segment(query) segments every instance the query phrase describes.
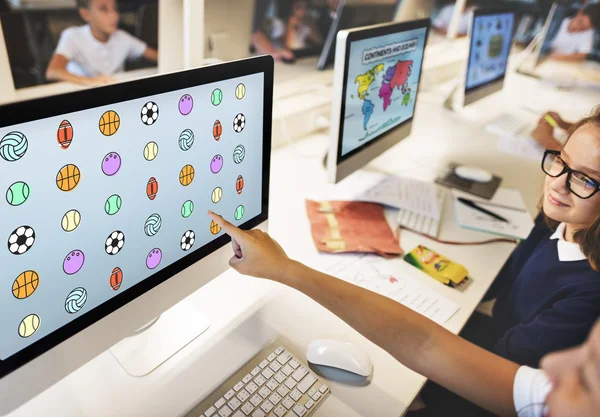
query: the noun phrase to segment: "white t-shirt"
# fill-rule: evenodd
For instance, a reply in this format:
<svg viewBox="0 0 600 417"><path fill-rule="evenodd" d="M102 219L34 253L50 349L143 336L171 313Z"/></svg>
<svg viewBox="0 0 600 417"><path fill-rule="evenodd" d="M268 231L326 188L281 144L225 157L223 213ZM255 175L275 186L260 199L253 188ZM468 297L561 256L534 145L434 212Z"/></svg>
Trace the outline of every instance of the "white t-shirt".
<svg viewBox="0 0 600 417"><path fill-rule="evenodd" d="M594 30L590 29L582 32L574 32L572 33L568 32L568 26L571 20L572 19L566 18L562 22L559 30L552 44L552 48L553 52L561 54L568 54L583 53L587 54L592 53L594 41Z"/></svg>
<svg viewBox="0 0 600 417"><path fill-rule="evenodd" d="M448 4L441 9L437 15L432 23L435 28L441 29L448 30L453 15L455 4ZM457 34L459 35L463 35L467 33L469 22L469 13L462 12L460 19Z"/></svg>
<svg viewBox="0 0 600 417"><path fill-rule="evenodd" d="M93 35L88 24L83 26L69 28L63 31L57 46L55 53L65 56L69 61L66 70L75 75L89 77L101 75L112 75L122 70L126 59L139 59L148 47L145 43L122 30L117 30L106 43L99 42Z"/></svg>
<svg viewBox="0 0 600 417"><path fill-rule="evenodd" d="M547 409L544 404L547 396L552 388L552 384L546 374L541 370L532 368L525 366L521 366L518 370L515 379L513 389L513 396L515 407L518 417L545 417L547 414Z"/></svg>

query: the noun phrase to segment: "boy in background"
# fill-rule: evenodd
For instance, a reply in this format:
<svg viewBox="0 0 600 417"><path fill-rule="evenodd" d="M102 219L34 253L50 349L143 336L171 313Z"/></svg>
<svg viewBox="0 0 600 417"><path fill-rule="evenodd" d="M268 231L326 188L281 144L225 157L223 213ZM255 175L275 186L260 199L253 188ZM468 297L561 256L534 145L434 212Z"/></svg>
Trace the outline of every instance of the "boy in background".
<svg viewBox="0 0 600 417"><path fill-rule="evenodd" d="M82 26L69 28L63 31L54 55L46 72L47 79L73 82L88 85L106 84L113 81L112 75L123 70L124 63L128 59L138 59L143 57L156 62L158 55L156 50L148 47L145 43L122 30L118 29L119 15L116 4L116 0L77 0L80 16L87 24Z"/></svg>

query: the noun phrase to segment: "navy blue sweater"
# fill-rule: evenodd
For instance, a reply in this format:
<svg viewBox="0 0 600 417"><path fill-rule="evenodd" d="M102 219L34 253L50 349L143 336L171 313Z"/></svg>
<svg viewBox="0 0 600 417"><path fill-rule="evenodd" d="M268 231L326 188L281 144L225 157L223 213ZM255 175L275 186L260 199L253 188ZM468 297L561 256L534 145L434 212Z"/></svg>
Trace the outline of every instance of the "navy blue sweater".
<svg viewBox="0 0 600 417"><path fill-rule="evenodd" d="M600 315L600 273L593 270L587 260L573 261L558 261L557 239L550 240L552 232L538 215L535 226L527 239L518 246L503 267L488 294L488 298L496 296L497 300L493 310L495 341L493 351L501 356L523 365L538 367L541 357L548 353L575 346L585 341L589 332Z"/></svg>

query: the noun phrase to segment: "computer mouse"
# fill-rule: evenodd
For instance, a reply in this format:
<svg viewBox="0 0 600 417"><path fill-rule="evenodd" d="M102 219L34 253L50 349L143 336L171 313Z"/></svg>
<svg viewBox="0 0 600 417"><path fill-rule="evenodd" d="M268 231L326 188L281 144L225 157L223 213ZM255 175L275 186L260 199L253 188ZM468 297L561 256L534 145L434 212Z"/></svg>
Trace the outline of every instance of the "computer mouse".
<svg viewBox="0 0 600 417"><path fill-rule="evenodd" d="M463 179L475 182L486 183L492 180L493 176L491 173L483 169L471 166L466 166L457 166L454 170L455 175Z"/></svg>
<svg viewBox="0 0 600 417"><path fill-rule="evenodd" d="M339 369L365 377L369 377L373 370L373 365L368 355L353 345L349 343L331 339L317 339L310 343L307 350L307 361L312 364Z"/></svg>

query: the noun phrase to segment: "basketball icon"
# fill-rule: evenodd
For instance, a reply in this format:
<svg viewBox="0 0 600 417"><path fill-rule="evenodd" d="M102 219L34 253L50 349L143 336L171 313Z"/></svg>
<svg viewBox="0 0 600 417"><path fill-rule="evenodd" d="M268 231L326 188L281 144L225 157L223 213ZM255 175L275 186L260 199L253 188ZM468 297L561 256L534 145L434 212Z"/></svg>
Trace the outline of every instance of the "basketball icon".
<svg viewBox="0 0 600 417"><path fill-rule="evenodd" d="M213 235L217 235L221 230L221 226L217 223L215 221L211 221L210 227L210 231Z"/></svg>
<svg viewBox="0 0 600 417"><path fill-rule="evenodd" d="M25 154L28 148L28 143L27 139L23 133L14 131L6 134L0 142L0 155L5 161L9 162L13 162L18 160L22 158Z"/></svg>
<svg viewBox="0 0 600 417"><path fill-rule="evenodd" d="M221 90L217 88L212 93L211 97L211 101L214 106L219 106L217 105L221 104L223 98L223 94Z"/></svg>
<svg viewBox="0 0 600 417"><path fill-rule="evenodd" d="M60 190L67 192L71 191L79 184L81 175L80 171L78 167L72 164L67 164L61 168L57 175L56 180L57 185Z"/></svg>
<svg viewBox="0 0 600 417"><path fill-rule="evenodd" d="M212 202L216 204L217 203L221 200L223 191L221 187L216 187L213 191L211 197Z"/></svg>
<svg viewBox="0 0 600 417"><path fill-rule="evenodd" d="M118 267L114 268L110 277L110 285L113 290L116 291L119 289L122 283L123 279L123 274L122 270Z"/></svg>
<svg viewBox="0 0 600 417"><path fill-rule="evenodd" d="M241 194L243 190L244 186L244 179L240 174L237 178L236 183L236 190L238 194Z"/></svg>
<svg viewBox="0 0 600 417"><path fill-rule="evenodd" d="M150 142L145 146L144 151L144 158L148 161L152 161L157 157L158 153L158 146L156 142Z"/></svg>
<svg viewBox="0 0 600 417"><path fill-rule="evenodd" d="M83 288L80 287L73 290L67 297L65 301L65 308L68 313L74 314L80 311L84 306L87 300L87 291Z"/></svg>
<svg viewBox="0 0 600 417"><path fill-rule="evenodd" d="M77 229L80 224L81 220L81 216L79 211L74 209L69 211L64 214L62 219L61 224L62 229L66 232L71 232Z"/></svg>
<svg viewBox="0 0 600 417"><path fill-rule="evenodd" d="M6 199L9 204L13 206L18 206L26 202L30 194L30 189L28 185L24 182L16 182L11 185L7 191L6 195Z"/></svg>
<svg viewBox="0 0 600 417"><path fill-rule="evenodd" d="M215 140L218 141L220 140L222 133L222 126L220 121L218 120L216 120L213 126L213 135Z"/></svg>
<svg viewBox="0 0 600 417"><path fill-rule="evenodd" d="M68 120L63 120L60 124L57 131L57 140L62 149L67 149L70 145L73 139L73 135L74 133L73 128L71 124Z"/></svg>
<svg viewBox="0 0 600 417"><path fill-rule="evenodd" d="M181 184L181 185L186 186L190 185L194 179L195 173L193 166L189 165L185 165L180 172L179 176L179 180Z"/></svg>
<svg viewBox="0 0 600 417"><path fill-rule="evenodd" d="M157 180L153 177L151 177L148 182L147 185L147 196L150 200L154 200L156 197L158 190L158 184Z"/></svg>
<svg viewBox="0 0 600 417"><path fill-rule="evenodd" d="M118 130L120 126L120 118L118 114L113 110L109 110L102 115L99 122L99 128L101 133L105 136L111 136L115 134Z"/></svg>
<svg viewBox="0 0 600 417"><path fill-rule="evenodd" d="M241 83L237 85L235 92L236 97L238 100L242 100L245 96L246 92L246 88L244 84L242 83Z"/></svg>
<svg viewBox="0 0 600 417"><path fill-rule="evenodd" d="M13 296L18 299L24 299L29 297L35 292L39 285L39 277L38 273L34 271L29 270L22 273L17 277L13 283Z"/></svg>
<svg viewBox="0 0 600 417"><path fill-rule="evenodd" d="M20 324L18 330L19 335L23 338L27 338L31 336L39 329L41 322L40 317L36 314L30 314L23 319Z"/></svg>

